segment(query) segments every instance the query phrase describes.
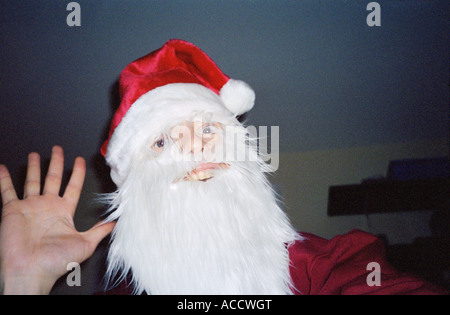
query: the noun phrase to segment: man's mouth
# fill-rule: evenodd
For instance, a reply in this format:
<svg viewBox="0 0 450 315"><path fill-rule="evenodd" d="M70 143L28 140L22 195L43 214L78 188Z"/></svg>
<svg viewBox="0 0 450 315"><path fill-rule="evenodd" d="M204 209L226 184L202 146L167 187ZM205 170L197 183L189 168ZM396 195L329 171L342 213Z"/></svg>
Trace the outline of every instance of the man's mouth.
<svg viewBox="0 0 450 315"><path fill-rule="evenodd" d="M227 169L230 165L226 163L213 163L209 162L207 163L203 163L199 164L196 168L187 173L185 177L182 179L185 181L206 181L210 179L214 176L214 171L220 169Z"/></svg>

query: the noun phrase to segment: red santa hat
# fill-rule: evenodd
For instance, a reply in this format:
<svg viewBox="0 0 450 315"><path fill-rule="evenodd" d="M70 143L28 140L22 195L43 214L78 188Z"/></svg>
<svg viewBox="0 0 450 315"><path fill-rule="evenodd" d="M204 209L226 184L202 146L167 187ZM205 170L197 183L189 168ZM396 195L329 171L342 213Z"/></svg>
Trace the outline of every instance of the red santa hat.
<svg viewBox="0 0 450 315"><path fill-rule="evenodd" d="M163 47L129 64L121 73L119 81L121 100L120 106L113 117L108 138L102 146L101 151L111 169L111 177L118 186L124 181L129 165L129 156L134 148L140 144L148 134L161 129L160 123L175 116L197 110L221 111L226 110L231 115L238 116L248 111L253 107L255 99L254 91L245 82L232 79L225 75L208 55L191 43L176 39L168 41Z"/></svg>

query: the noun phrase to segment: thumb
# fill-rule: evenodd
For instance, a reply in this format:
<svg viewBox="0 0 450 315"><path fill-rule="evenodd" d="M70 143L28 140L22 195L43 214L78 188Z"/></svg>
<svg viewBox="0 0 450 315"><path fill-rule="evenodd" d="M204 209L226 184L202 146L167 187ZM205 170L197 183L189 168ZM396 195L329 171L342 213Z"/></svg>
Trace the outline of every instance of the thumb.
<svg viewBox="0 0 450 315"><path fill-rule="evenodd" d="M89 246L91 250L91 255L93 253L95 249L102 240L108 235L112 232L116 223L114 222L107 222L101 221L87 231L83 233L84 235L85 240L89 243Z"/></svg>

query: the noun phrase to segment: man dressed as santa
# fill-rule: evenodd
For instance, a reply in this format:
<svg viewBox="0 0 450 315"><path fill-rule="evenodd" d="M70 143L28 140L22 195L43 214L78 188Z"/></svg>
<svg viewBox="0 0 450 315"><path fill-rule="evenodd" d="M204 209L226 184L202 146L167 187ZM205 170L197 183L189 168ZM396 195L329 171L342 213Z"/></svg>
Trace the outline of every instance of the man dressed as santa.
<svg viewBox="0 0 450 315"><path fill-rule="evenodd" d="M25 199L17 200L5 166L0 168L0 182L4 207L1 234L2 266L6 292L14 293L20 291L11 279L30 281L42 292L64 273L65 262L83 260L90 256L100 240L112 230L106 279L114 289L108 293L189 294L345 294L442 293L439 289L417 278L398 273L384 261L382 244L372 235L357 230L328 241L309 234L297 233L278 204L276 196L265 175L269 168L260 157L254 139L237 118L252 108L255 100L255 93L246 83L227 77L208 56L193 44L180 40L170 40L161 48L133 62L124 69L120 77L121 104L113 118L108 139L101 148L111 172L111 177L118 189L102 198L109 206L107 221L83 233L76 232L71 224L63 223L62 218L72 217L85 171L80 158L75 163L74 172L63 197L56 197L69 202L71 208L55 219L57 229L50 233L38 224L48 212L38 210L45 207L42 199L58 189L61 181L52 184L52 176L47 176L42 196L36 188L38 161L36 154L30 155ZM55 176L61 168L62 150L55 147L49 171ZM10 231L18 231L19 222L28 226L28 237L19 242L12 237ZM33 280L23 274L23 268L36 265ZM32 213L36 218L22 223L24 210ZM25 209L24 202L33 202L34 210ZM369 267L374 261L377 265L376 275ZM368 281L375 275L378 281ZM64 247L64 254L56 254ZM40 246L29 246L34 242Z"/></svg>

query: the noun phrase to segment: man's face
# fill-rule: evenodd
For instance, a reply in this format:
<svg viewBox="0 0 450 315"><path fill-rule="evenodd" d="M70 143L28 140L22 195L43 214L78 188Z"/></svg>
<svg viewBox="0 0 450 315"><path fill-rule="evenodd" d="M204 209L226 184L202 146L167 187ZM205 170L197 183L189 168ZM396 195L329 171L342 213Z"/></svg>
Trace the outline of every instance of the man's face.
<svg viewBox="0 0 450 315"><path fill-rule="evenodd" d="M150 147L155 153L159 154L166 150L169 144L174 146L174 149L183 156L200 163L182 178L183 181L196 180L205 181L213 177L215 170L225 169L229 167L229 163L217 162L216 155L220 152L223 145L224 128L223 124L216 122L207 122L200 120L187 121L172 127L167 135L161 135Z"/></svg>

